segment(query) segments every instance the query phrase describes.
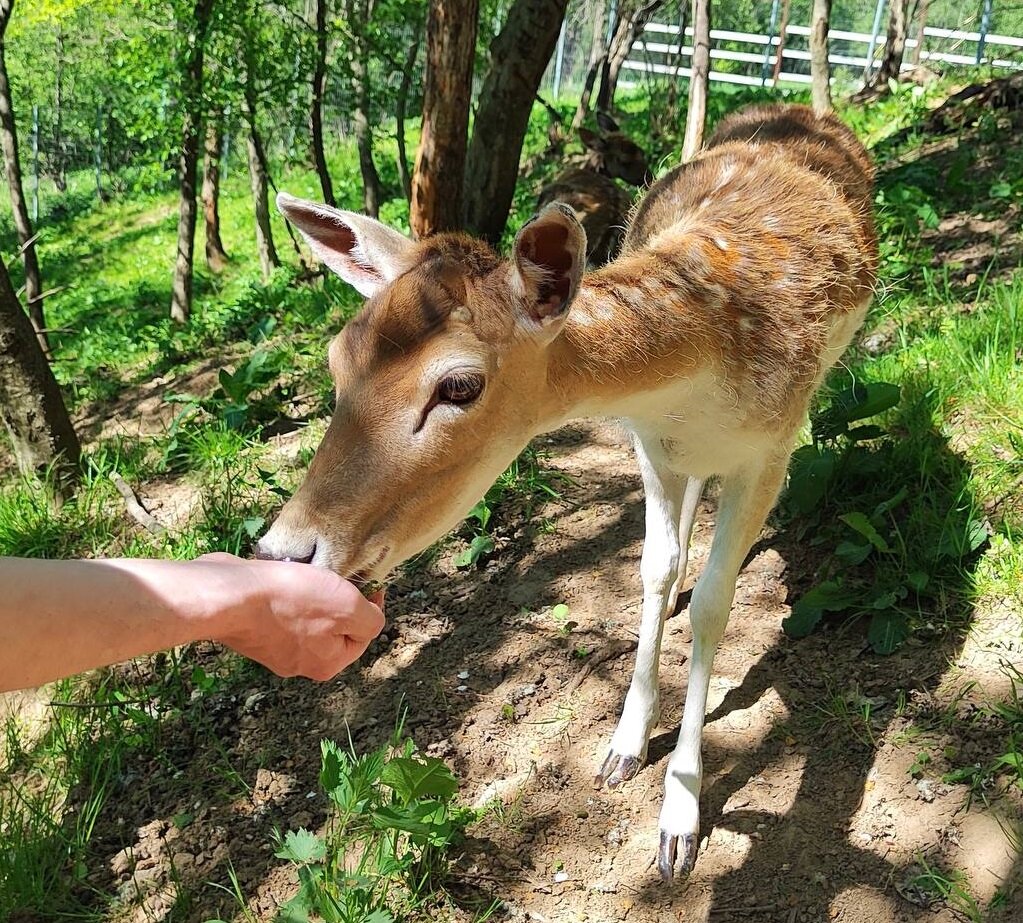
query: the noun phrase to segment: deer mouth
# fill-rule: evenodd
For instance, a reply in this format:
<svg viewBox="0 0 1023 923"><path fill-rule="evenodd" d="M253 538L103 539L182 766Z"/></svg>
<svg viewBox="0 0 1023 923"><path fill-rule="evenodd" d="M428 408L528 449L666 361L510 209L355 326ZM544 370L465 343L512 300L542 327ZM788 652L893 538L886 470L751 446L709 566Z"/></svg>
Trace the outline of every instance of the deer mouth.
<svg viewBox="0 0 1023 923"><path fill-rule="evenodd" d="M386 587L385 580L375 578L375 571L385 558L390 549L385 546L373 561L347 578L352 584L356 586L363 595L382 609Z"/></svg>

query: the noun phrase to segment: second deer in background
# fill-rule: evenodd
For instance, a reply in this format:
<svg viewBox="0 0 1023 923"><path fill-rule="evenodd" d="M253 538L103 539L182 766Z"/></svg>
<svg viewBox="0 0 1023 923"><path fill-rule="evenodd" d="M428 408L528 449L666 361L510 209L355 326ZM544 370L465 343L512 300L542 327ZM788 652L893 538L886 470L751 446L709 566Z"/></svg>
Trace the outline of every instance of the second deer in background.
<svg viewBox="0 0 1023 923"><path fill-rule="evenodd" d="M620 249L633 196L615 181L620 179L634 186L644 186L652 180L645 152L621 130L613 118L605 113L597 113L599 132L581 128L578 134L586 150L581 159L560 174L539 195L537 210L557 201L571 208L587 235L587 263L593 267L599 267L614 258Z"/></svg>

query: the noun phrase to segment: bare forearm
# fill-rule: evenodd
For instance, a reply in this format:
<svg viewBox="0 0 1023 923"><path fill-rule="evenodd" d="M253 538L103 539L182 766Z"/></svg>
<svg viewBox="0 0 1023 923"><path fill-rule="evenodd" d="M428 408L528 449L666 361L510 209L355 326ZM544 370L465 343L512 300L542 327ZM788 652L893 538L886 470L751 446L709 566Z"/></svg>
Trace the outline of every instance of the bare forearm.
<svg viewBox="0 0 1023 923"><path fill-rule="evenodd" d="M226 633L232 609L228 591L211 568L210 581L196 585L194 570L198 562L134 560L100 561L49 561L0 558L0 691L37 685L65 676L204 638L216 638Z"/></svg>

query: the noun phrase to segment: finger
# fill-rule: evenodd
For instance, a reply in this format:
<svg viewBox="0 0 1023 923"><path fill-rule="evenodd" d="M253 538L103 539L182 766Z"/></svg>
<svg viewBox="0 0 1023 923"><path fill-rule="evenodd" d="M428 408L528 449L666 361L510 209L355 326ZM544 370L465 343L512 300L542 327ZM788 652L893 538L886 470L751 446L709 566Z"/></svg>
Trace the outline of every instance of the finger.
<svg viewBox="0 0 1023 923"><path fill-rule="evenodd" d="M344 634L356 641L368 643L379 635L385 624L385 618L382 609L377 605L364 598L360 596L353 610L344 623Z"/></svg>

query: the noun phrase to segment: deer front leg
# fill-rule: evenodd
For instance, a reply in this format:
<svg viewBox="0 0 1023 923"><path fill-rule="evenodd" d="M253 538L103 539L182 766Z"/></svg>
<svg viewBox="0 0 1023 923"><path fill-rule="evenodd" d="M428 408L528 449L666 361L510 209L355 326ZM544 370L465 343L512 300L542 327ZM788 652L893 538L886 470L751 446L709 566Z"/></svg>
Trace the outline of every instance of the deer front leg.
<svg viewBox="0 0 1023 923"><path fill-rule="evenodd" d="M635 668L619 722L611 742L610 750L594 782L598 787L605 783L612 788L634 777L646 758L649 737L659 717L658 671L664 619L673 606L684 575L689 540L702 486L701 480L689 479L683 496L683 477L673 471L660 445L652 452L637 438L636 449L643 477L646 500L646 532L641 567L644 596Z"/></svg>
<svg viewBox="0 0 1023 923"><path fill-rule="evenodd" d="M762 466L725 479L722 485L715 536L706 568L694 588L690 608L693 644L685 706L677 744L668 764L665 781L665 794L659 821L660 833L658 868L663 879L670 881L678 858L680 874L687 875L692 869L696 859L699 831L699 799L702 781L702 734L713 661L727 624L739 570L746 555L760 532L782 484L788 457L787 453L770 459Z"/></svg>

